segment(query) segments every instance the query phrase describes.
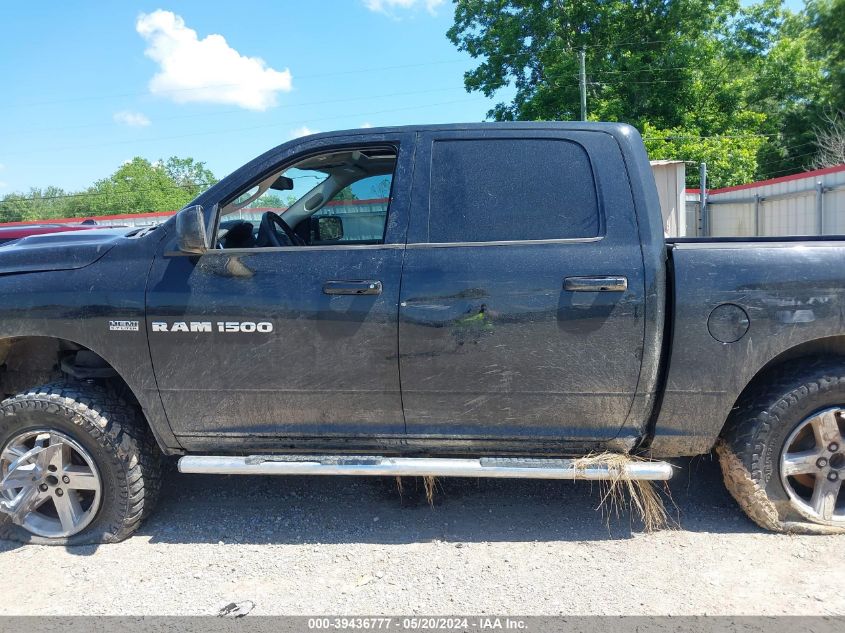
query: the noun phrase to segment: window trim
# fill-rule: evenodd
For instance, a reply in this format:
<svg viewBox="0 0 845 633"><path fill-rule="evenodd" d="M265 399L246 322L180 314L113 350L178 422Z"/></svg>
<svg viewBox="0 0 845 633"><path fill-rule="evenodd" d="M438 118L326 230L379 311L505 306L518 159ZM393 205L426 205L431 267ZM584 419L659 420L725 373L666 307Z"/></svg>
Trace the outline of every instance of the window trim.
<svg viewBox="0 0 845 633"><path fill-rule="evenodd" d="M244 255L257 254L269 252L284 252L325 251L329 250L333 251L344 250L356 251L359 250L391 250L406 249L406 244L350 244L348 245L329 245L270 247L242 248L224 249L211 249L202 255L204 256L216 254L223 255L233 254L240 255ZM196 253L192 255L196 258Z"/></svg>
<svg viewBox="0 0 845 633"><path fill-rule="evenodd" d="M485 135L453 138L432 138L429 150L428 201L428 216L426 220L426 235L430 244L484 244L503 245L526 242L530 243L545 242L555 243L560 240L570 242L574 240L581 241L585 240L592 241L605 235L604 214L604 208L598 183L595 166L589 152L585 146L574 139L554 136L509 136ZM595 206L596 234L577 237L561 238L549 238L514 240L482 240L478 242L463 240L459 242L431 242L431 221L432 215L431 202L434 198L433 191L435 160L435 148L438 143L460 143L464 142L475 143L487 141L506 141L510 142L523 141L533 142L542 141L550 141L574 145L583 152L590 170L590 179L593 185L593 194L595 198Z"/></svg>
<svg viewBox="0 0 845 633"><path fill-rule="evenodd" d="M596 235L598 236L570 238L554 238L518 240L480 241L444 242L435 242L411 243L407 244L407 248L432 248L492 246L546 245L592 243L599 242L605 239L605 235Z"/></svg>

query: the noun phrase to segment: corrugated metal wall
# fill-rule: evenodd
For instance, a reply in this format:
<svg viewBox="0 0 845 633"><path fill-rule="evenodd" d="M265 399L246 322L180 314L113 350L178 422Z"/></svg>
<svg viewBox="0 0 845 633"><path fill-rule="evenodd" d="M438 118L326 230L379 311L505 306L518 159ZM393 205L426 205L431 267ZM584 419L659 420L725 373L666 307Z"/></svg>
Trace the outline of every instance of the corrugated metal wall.
<svg viewBox="0 0 845 633"><path fill-rule="evenodd" d="M837 167L755 183L710 191L708 198L709 234L713 236L767 236L845 234L845 164ZM701 221L698 206L698 195L687 193L687 211L698 218L688 226L687 235L701 235Z"/></svg>

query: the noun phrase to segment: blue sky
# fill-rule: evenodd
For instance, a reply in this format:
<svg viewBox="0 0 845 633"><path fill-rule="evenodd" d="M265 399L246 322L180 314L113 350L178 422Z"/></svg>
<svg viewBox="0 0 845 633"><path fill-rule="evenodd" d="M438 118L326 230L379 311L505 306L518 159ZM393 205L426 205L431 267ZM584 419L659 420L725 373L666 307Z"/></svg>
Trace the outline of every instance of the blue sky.
<svg viewBox="0 0 845 633"><path fill-rule="evenodd" d="M0 105L0 194L51 184L75 190L111 173L124 161L136 155L154 159L177 155L204 160L220 178L256 155L307 130L319 131L373 125L482 120L494 100L465 93L461 76L473 63L444 37L452 18L450 3L433 0L347 0L202 2L190 0L146 3L64 1L60 3L19 2L3 4L4 37L0 41L0 71L5 87ZM248 58L262 58L264 66Z"/></svg>
<svg viewBox="0 0 845 633"><path fill-rule="evenodd" d="M0 13L5 28L0 43L0 75L5 89L0 104L0 194L49 185L78 190L113 172L124 161L139 154L152 160L177 155L204 160L219 178L263 151L302 133L354 127L482 120L495 100L463 90L463 72L474 66L470 57L457 51L444 35L452 20L451 2L444 0L244 0L229 2L182 0L131 3L72 0L50 3L33 1L4 3ZM795 9L801 0L789 0L788 5Z"/></svg>

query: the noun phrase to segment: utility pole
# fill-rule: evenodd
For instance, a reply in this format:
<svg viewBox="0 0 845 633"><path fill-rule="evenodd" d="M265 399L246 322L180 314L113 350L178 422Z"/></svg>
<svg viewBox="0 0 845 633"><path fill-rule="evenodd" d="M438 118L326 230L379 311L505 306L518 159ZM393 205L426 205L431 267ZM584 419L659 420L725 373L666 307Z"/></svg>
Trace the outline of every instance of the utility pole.
<svg viewBox="0 0 845 633"><path fill-rule="evenodd" d="M580 70L579 77L581 112L581 120L586 122L587 118L586 86L586 64L585 59L586 51L583 45L579 52Z"/></svg>
<svg viewBox="0 0 845 633"><path fill-rule="evenodd" d="M703 161L700 165L700 212L703 236L709 236L711 230L708 204L707 183L707 166Z"/></svg>

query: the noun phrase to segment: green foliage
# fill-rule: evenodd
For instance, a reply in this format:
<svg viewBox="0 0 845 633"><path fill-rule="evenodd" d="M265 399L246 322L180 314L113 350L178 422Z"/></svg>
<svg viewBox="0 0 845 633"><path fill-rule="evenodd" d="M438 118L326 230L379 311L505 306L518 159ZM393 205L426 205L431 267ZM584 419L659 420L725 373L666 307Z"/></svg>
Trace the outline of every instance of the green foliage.
<svg viewBox="0 0 845 633"><path fill-rule="evenodd" d="M31 189L27 194L11 193L0 199L0 221L45 220L68 217L91 217L121 213L136 213L177 210L217 181L212 172L206 168L204 163L188 158L171 157L166 161L151 162L141 157L136 157L118 168L111 176L97 181L89 188L80 192L68 192L56 187L48 187L44 189Z"/></svg>
<svg viewBox="0 0 845 633"><path fill-rule="evenodd" d="M517 94L511 104L499 104L488 114L497 119L573 119L579 116L578 51L585 46L587 57L590 111L600 120L625 120L640 127L647 121L662 128L682 125L691 114L700 113L702 125L712 126L714 112L736 111L741 105L733 97L737 83L744 80L728 67L758 53L767 43L771 13L761 10L756 18L741 11L737 0L673 0L658 0L593 2L561 0L457 0L454 25L447 34L451 41L474 57L484 58L479 67L466 73L466 87L492 96L496 89L513 84Z"/></svg>
<svg viewBox="0 0 845 633"><path fill-rule="evenodd" d="M354 200L359 199L353 192L350 187L347 186L338 192L331 200L337 201L341 201Z"/></svg>
<svg viewBox="0 0 845 633"><path fill-rule="evenodd" d="M811 55L820 61L825 70L827 101L832 110L845 110L845 0L807 0L806 13L811 35Z"/></svg>
<svg viewBox="0 0 845 633"><path fill-rule="evenodd" d="M643 132L646 148L651 159L685 160L695 163L707 162L708 172L708 187L715 188L752 181L756 174L758 150L766 143L766 137L748 135L737 129L734 134L715 137L704 137L698 134L694 128L674 128L659 130L646 123ZM698 169L687 169L687 184L691 187L700 187Z"/></svg>
<svg viewBox="0 0 845 633"><path fill-rule="evenodd" d="M630 122L644 132L651 157L707 161L715 186L723 186L809 167L816 151L812 128L828 105L842 103L845 81L845 0L809 0L807 11L795 15L783 9L781 0L765 0L746 8L737 0L605 0L456 0L454 24L446 36L459 48L479 60L478 66L465 74L465 88L493 97L501 88L516 90L512 100L496 104L487 116L497 120L570 120L580 117L578 53L586 51L589 119ZM691 186L697 183L697 170L689 170Z"/></svg>
<svg viewBox="0 0 845 633"><path fill-rule="evenodd" d="M267 192L248 205L247 208L275 208L282 209L286 208L296 200L295 197L290 196L282 197L281 195Z"/></svg>

